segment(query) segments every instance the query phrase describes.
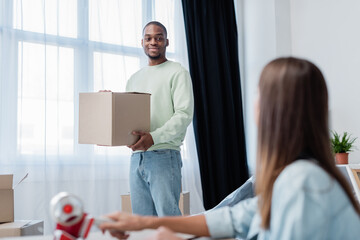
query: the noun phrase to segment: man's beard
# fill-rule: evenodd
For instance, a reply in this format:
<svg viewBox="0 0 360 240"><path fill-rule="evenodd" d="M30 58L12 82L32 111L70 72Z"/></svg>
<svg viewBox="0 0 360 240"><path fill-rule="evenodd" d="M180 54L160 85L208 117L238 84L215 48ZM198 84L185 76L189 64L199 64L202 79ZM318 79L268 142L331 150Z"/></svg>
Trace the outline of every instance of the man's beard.
<svg viewBox="0 0 360 240"><path fill-rule="evenodd" d="M146 54L150 59L155 60L159 59L161 56L161 54L160 54L156 56L151 56L150 54Z"/></svg>

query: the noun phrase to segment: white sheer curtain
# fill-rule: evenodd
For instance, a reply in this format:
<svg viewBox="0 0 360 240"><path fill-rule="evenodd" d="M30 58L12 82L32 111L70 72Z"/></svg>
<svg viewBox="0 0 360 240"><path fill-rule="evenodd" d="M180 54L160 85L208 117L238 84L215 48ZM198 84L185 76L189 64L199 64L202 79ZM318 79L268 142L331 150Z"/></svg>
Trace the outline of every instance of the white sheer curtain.
<svg viewBox="0 0 360 240"><path fill-rule="evenodd" d="M148 62L140 45L143 24L151 20L159 20L167 26L170 43L168 50L168 58L180 62L187 68L187 52L181 4L180 0L53 0L0 0L0 169L0 173L13 173L15 182L19 180L28 172L30 177L15 189L15 219L40 219L45 221L45 233L50 233L53 228L48 209L49 199L59 191L70 191L83 199L86 211L94 215L99 215L121 209L120 195L129 192L128 177L129 157L131 153L126 147L99 147L91 145L81 145L77 144L78 118L78 93L108 89L115 91L124 91L128 77ZM203 212L200 176L192 126L190 125L182 151L184 164L183 173L183 189L191 192L191 213Z"/></svg>

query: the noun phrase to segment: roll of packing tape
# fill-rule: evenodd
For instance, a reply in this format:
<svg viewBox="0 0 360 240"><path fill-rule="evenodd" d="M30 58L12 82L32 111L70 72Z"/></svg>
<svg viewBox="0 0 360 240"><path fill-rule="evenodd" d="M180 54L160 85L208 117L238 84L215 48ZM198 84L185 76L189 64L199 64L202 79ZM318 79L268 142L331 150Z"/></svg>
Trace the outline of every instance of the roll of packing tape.
<svg viewBox="0 0 360 240"><path fill-rule="evenodd" d="M60 224L64 226L70 226L79 222L82 218L84 213L83 210L83 205L80 199L76 196L70 193L65 192L61 192L59 193L53 197L50 203L50 213L52 218L55 222Z"/></svg>

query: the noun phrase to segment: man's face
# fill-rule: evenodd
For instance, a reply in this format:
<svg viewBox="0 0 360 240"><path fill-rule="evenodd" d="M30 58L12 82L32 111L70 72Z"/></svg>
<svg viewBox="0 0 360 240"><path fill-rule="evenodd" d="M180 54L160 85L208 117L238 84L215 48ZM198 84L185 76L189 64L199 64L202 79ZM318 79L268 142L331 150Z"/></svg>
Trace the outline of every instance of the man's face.
<svg viewBox="0 0 360 240"><path fill-rule="evenodd" d="M166 47L168 46L168 41L165 34L164 30L160 27L156 25L152 24L148 26L147 26L144 31L144 35L141 43L145 53L150 59L158 59L165 58Z"/></svg>

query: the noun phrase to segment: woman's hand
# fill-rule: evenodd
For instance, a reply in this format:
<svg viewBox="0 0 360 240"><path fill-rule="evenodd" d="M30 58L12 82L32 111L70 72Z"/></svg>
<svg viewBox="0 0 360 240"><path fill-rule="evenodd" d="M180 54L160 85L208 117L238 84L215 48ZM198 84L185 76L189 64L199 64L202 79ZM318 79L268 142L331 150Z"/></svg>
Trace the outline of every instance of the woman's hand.
<svg viewBox="0 0 360 240"><path fill-rule="evenodd" d="M182 239L176 236L172 231L165 227L159 227L156 232L155 234L148 238L146 239L149 240L182 240Z"/></svg>
<svg viewBox="0 0 360 240"><path fill-rule="evenodd" d="M145 228L145 218L147 217L143 217L136 215L130 214L122 212L116 212L111 214L104 216L105 218L109 218L113 220L114 221L105 222L100 225L99 228L104 231L109 230L107 231L114 232L137 231Z"/></svg>
<svg viewBox="0 0 360 240"><path fill-rule="evenodd" d="M112 236L121 240L125 240L129 238L127 237L131 236L125 232L117 231L109 231L111 235Z"/></svg>
<svg viewBox="0 0 360 240"><path fill-rule="evenodd" d="M102 223L99 227L102 231L108 231L115 237L122 239L126 239L126 231L139 231L145 229L158 229L153 239L167 239L169 236L168 240L178 240L182 239L173 234L169 229L175 232L191 234L197 236L210 236L210 234L206 222L205 216L201 215L181 217L182 216L174 217L160 217L162 218L151 216L142 216L119 212L114 213L103 217L110 218L112 221ZM118 236L116 232L120 232ZM161 226L165 227L167 228L161 228Z"/></svg>

